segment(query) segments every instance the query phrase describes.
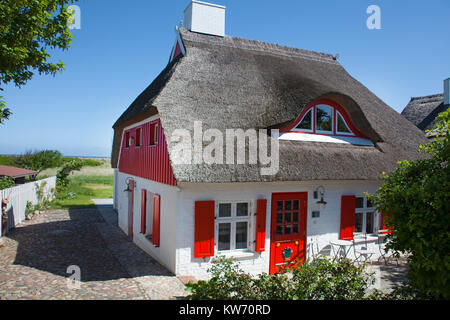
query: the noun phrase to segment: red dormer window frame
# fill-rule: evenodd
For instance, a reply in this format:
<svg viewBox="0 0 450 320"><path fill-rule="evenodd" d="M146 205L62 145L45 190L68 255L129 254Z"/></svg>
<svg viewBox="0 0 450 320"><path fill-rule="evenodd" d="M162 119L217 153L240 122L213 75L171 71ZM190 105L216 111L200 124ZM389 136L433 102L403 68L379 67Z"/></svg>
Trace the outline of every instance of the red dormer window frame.
<svg viewBox="0 0 450 320"><path fill-rule="evenodd" d="M280 133L285 133L289 132L303 134L311 134L332 136L353 137L368 138L360 132L353 124L349 116L343 107L334 101L329 99L320 99L314 101L307 105L307 106L296 119L293 124L287 127L280 129ZM322 131L318 132L316 128L316 107L319 105L324 105L333 108L333 115L332 132L327 133ZM303 119L306 114L311 111L312 109L312 130L299 131L295 130L300 123ZM352 133L350 134L346 134L337 132L337 112L341 115L345 123Z"/></svg>

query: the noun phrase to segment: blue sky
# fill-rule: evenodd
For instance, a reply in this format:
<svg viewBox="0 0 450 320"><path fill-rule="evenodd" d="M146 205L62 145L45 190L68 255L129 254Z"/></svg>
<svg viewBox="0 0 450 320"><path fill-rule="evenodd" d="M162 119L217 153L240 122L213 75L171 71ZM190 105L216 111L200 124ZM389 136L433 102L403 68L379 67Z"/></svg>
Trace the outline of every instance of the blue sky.
<svg viewBox="0 0 450 320"><path fill-rule="evenodd" d="M53 60L61 59L66 65L66 71L54 77L37 75L23 87L6 86L3 94L14 115L0 128L0 154L16 154L32 149L58 149L65 155L110 156L113 135L112 126L116 119L151 82L166 65L175 37L174 28L183 18L183 11L190 0L131 0L127 1L83 0L78 3L81 9L81 30L71 30L75 37L72 48L64 52L53 52ZM349 73L397 111L401 112L411 97L443 92L443 79L450 77L450 0L413 1L349 0L345 1L323 0L277 0L215 0L211 2L226 6L226 35L276 43L282 45L340 55L339 61ZM369 5L378 5L381 10L381 30L369 30L366 26L367 15L366 10Z"/></svg>

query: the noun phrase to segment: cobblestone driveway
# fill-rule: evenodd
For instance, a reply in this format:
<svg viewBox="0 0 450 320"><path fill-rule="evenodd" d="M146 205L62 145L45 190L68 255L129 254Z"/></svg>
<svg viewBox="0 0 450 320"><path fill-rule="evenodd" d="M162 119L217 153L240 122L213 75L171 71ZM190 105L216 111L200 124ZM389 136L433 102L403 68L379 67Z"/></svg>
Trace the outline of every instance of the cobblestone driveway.
<svg viewBox="0 0 450 320"><path fill-rule="evenodd" d="M171 299L186 295L183 284L163 267L135 245L130 240L117 226L117 215L108 204L91 210L67 210L49 211L21 224L4 237L0 249L0 299ZM71 274L67 273L67 268L72 265L79 266L81 273L81 285L79 289L70 289L67 285L67 279Z"/></svg>

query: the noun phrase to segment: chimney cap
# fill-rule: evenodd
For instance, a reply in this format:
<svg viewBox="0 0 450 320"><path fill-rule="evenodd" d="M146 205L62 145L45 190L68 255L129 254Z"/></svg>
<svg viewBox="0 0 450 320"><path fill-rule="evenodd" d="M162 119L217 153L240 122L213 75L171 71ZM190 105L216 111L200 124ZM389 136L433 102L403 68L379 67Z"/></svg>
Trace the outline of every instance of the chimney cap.
<svg viewBox="0 0 450 320"><path fill-rule="evenodd" d="M225 36L225 6L204 2L202 1L192 0L189 4L184 11L184 25L189 31L212 35L221 36L221 37Z"/></svg>
<svg viewBox="0 0 450 320"><path fill-rule="evenodd" d="M224 9L226 9L226 6L210 3L202 1L195 0L191 0L191 1L184 10L185 12L193 3L202 5L214 7Z"/></svg>

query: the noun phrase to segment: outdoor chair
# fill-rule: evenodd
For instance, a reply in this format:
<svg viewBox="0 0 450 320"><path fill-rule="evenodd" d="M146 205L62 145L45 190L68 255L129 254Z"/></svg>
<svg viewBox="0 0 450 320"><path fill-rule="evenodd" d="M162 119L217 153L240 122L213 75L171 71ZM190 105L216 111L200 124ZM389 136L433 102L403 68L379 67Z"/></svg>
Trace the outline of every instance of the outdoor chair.
<svg viewBox="0 0 450 320"><path fill-rule="evenodd" d="M331 246L326 246L321 249L319 245L319 242L317 237L313 237L310 244L311 254L312 260L317 260L315 259L322 260L331 257Z"/></svg>
<svg viewBox="0 0 450 320"><path fill-rule="evenodd" d="M367 236L367 234L363 233L353 233L353 247L355 259L355 262L359 263L363 263L370 262L371 257L377 252L368 249Z"/></svg>
<svg viewBox="0 0 450 320"><path fill-rule="evenodd" d="M399 260L391 253L387 251L386 250L386 244L388 240L387 237L387 233L382 232L378 232L378 245L380 253L380 257L378 259L379 262L382 258L384 261L386 266L389 262L390 258L392 258L396 260L397 266L399 265Z"/></svg>

